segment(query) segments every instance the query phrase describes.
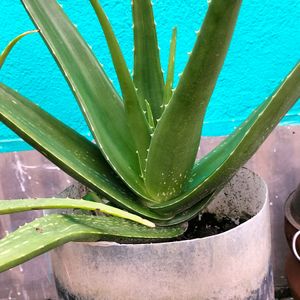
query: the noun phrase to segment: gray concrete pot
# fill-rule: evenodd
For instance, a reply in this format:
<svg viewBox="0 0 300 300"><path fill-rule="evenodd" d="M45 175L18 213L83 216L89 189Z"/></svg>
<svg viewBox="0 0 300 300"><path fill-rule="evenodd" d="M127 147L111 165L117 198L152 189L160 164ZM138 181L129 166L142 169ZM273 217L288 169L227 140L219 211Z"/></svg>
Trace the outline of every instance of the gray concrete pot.
<svg viewBox="0 0 300 300"><path fill-rule="evenodd" d="M221 234L205 238L165 243L147 244L123 244L103 242L91 243L70 243L52 251L53 268L60 299L110 299L152 300L161 299L183 300L193 299L197 300L206 299L222 300L231 299L249 299L265 300L274 299L272 269L270 264L271 249L268 192L264 181L259 177L247 169L242 169L222 191L207 210L234 218L246 215L255 215L251 219L233 229ZM79 196L83 191L76 187L64 192L69 196Z"/></svg>

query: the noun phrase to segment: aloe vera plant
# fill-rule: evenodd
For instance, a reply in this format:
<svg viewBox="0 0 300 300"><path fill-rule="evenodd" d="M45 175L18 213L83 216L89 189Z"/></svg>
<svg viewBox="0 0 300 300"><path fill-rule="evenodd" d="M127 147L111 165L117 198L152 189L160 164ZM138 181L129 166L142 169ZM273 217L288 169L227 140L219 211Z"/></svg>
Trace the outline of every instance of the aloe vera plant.
<svg viewBox="0 0 300 300"><path fill-rule="evenodd" d="M269 134L300 96L300 63L295 67L270 97L263 102L235 131L210 153L196 162L205 112L214 89L228 49L242 0L211 0L205 18L188 62L176 87L174 87L174 72L177 29L173 29L167 75L165 80L162 72L151 0L132 0L134 38L134 72L131 76L112 28L98 0L90 0L105 36L120 85L121 95L117 92L90 48L56 1L21 0L24 6L63 73L80 107L93 136L95 144L85 138L6 85L0 82L0 120L60 168L99 195L106 198L110 205L80 199L47 199L0 201L0 215L34 209L55 208L78 208L88 210L98 210L113 216L69 215L49 215L24 226L0 241L0 271L6 270L33 257L69 241L87 241L120 237L161 239L172 238L183 233L185 228L182 224L199 214L236 172L255 152ZM3 62L9 50L0 58Z"/></svg>

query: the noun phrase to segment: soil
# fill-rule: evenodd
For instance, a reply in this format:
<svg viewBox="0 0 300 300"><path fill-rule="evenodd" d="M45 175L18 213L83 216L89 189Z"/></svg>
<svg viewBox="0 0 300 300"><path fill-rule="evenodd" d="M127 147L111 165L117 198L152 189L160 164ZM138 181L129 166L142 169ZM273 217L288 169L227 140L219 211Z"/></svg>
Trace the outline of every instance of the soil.
<svg viewBox="0 0 300 300"><path fill-rule="evenodd" d="M179 238L179 240L185 240L190 239L201 238L210 236L222 233L234 228L248 220L250 218L245 218L233 219L226 217L221 217L223 218L218 217L214 214L209 213L205 213L189 221L189 225L187 230L182 237Z"/></svg>

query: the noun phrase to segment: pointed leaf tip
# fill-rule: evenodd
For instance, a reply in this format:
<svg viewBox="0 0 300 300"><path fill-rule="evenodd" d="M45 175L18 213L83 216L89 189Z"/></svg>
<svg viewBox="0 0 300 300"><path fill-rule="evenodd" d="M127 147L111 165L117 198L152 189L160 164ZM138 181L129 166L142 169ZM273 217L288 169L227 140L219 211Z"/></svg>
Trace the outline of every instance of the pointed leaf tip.
<svg viewBox="0 0 300 300"><path fill-rule="evenodd" d="M31 34L39 32L39 30L30 30L32 31L28 31L21 34L12 40L6 47L3 51L0 56L0 71L2 67L9 54L14 47L18 42L19 41L24 37Z"/></svg>

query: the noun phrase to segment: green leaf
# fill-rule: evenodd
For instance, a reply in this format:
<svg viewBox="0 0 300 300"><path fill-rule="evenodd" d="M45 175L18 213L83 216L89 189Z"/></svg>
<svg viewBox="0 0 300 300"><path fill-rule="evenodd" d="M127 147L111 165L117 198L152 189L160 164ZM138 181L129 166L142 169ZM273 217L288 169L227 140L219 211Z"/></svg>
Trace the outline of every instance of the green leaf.
<svg viewBox="0 0 300 300"><path fill-rule="evenodd" d="M120 85L123 96L126 115L128 124L135 142L135 145L140 157L142 163L141 168L143 171L145 168L147 153L150 143L150 133L148 124L143 111L140 105L136 89L134 85L118 42L107 17L101 6L97 0L90 0L98 18L106 38ZM143 176L142 172L141 176Z"/></svg>
<svg viewBox="0 0 300 300"><path fill-rule="evenodd" d="M57 1L53 0L42 1L32 0L21 0L35 24L38 28L50 51L60 67L72 90L80 106L92 133L100 149L109 163L124 181L132 189L141 196L146 196L143 180L135 175L139 173L140 169L137 155L133 140L129 130L122 101L99 63L88 46L75 27L64 13Z"/></svg>
<svg viewBox="0 0 300 300"><path fill-rule="evenodd" d="M173 94L173 90L172 92L174 80L175 63L176 45L177 33L177 29L175 26L172 31L172 35L170 49L169 60L168 65L168 69L165 87L164 92L163 104L166 108Z"/></svg>
<svg viewBox="0 0 300 300"><path fill-rule="evenodd" d="M185 210L183 210L173 217L168 220L164 220L156 222L157 225L162 226L172 226L180 224L182 224L198 216L201 211L206 208L209 203L214 199L215 195L215 193L212 194L202 199L193 206L188 208Z"/></svg>
<svg viewBox="0 0 300 300"><path fill-rule="evenodd" d="M136 195L127 187L113 171L102 155L98 147L58 120L53 117L33 103L29 101L16 92L4 85L0 83L0 120L50 160L70 175L93 190L102 194L119 206L146 216L152 218L161 218L142 205L138 203Z"/></svg>
<svg viewBox="0 0 300 300"><path fill-rule="evenodd" d="M24 37L30 34L38 32L38 30L31 30L33 31L28 31L21 34L12 40L6 47L3 51L0 56L0 71L7 57L11 51L18 42L19 41Z"/></svg>
<svg viewBox="0 0 300 300"><path fill-rule="evenodd" d="M158 44L153 12L152 7L152 2L149 0L133 0L132 3L133 20L134 26L134 74L133 76L135 85L138 89L138 93L142 100L146 100L150 103L153 115L155 119L159 119L162 113L164 82L160 61Z"/></svg>
<svg viewBox="0 0 300 300"><path fill-rule="evenodd" d="M101 196L94 192L88 192L87 194L82 197L85 201L86 200L94 202L106 204L106 202L110 202L104 199L106 198L101 197Z"/></svg>
<svg viewBox="0 0 300 300"><path fill-rule="evenodd" d="M300 66L299 62L274 93L261 104L234 132L212 151L195 164L190 179L184 188L183 192L179 197L161 204L153 206L152 209L156 210L160 213L177 212L185 210L213 192L217 194L230 179L247 161L257 150L284 116L300 97Z"/></svg>
<svg viewBox="0 0 300 300"><path fill-rule="evenodd" d="M163 240L173 238L182 234L185 229L181 226L165 228L149 228L120 218L110 217L97 217L82 215L61 215L53 214L36 220L19 228L19 229L5 237L0 242L0 273L29 260L39 255L66 243L73 241L85 241L114 240L117 238L125 238L152 239Z"/></svg>
<svg viewBox="0 0 300 300"><path fill-rule="evenodd" d="M153 116L151 107L148 101L146 100L145 99L146 106L146 110L148 123L151 130L151 132L153 132L155 127L154 117Z"/></svg>
<svg viewBox="0 0 300 300"><path fill-rule="evenodd" d="M233 32L240 6L242 0L212 0L209 5L208 11L190 58L170 103L158 123L151 142L146 168L145 181L146 187L150 195L158 202L163 202L177 196L182 192L183 186L189 176L194 163L199 145L204 116L208 103L214 89L217 79L225 58Z"/></svg>
<svg viewBox="0 0 300 300"><path fill-rule="evenodd" d="M138 216L119 209L105 204L88 201L80 199L60 198L53 198L49 199L39 198L37 199L13 200L0 200L0 215L34 210L51 209L61 209L66 208L79 209L91 211L97 211L117 217L127 219L141 224L150 227L155 227L155 224Z"/></svg>

